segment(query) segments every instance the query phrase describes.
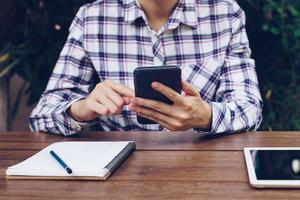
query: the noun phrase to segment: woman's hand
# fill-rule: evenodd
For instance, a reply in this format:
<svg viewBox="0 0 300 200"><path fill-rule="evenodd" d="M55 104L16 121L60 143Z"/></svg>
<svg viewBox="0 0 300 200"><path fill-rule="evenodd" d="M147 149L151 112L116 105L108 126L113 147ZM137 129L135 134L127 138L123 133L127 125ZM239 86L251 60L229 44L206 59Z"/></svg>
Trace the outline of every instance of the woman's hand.
<svg viewBox="0 0 300 200"><path fill-rule="evenodd" d="M160 124L166 128L172 131L182 131L187 130L191 128L197 128L210 129L211 125L212 117L212 111L211 107L207 102L203 101L196 87L186 82L182 82L182 88L185 94L186 95L180 95L175 91L168 87L162 84L157 82L152 82L152 88L158 91L170 99L173 103L173 105L169 105L161 102L147 99L139 98L131 98L131 102L130 109L135 112L140 116L151 120L156 122Z"/></svg>

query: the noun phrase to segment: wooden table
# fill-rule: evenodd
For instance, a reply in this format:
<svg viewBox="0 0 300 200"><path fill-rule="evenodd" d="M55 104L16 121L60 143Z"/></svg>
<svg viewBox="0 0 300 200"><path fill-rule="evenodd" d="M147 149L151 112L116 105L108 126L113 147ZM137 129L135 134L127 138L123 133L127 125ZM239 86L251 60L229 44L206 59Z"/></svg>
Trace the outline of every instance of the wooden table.
<svg viewBox="0 0 300 200"><path fill-rule="evenodd" d="M218 199L266 199L279 200L300 198L300 190L294 189L254 189L250 187L243 155L243 148L248 146L289 147L300 147L300 132L246 133L222 137L204 138L194 133L187 132L175 133L141 132L122 133L118 132L105 133L101 132L92 132L70 137L65 137L39 133L15 132L2 132L0 136L0 170L2 174L8 166L15 164L25 159L53 142L64 141L105 141L134 140L137 144L137 149L107 181L57 181L35 180L6 180L3 175L0 177L0 199L104 199L203 199L207 200Z"/></svg>

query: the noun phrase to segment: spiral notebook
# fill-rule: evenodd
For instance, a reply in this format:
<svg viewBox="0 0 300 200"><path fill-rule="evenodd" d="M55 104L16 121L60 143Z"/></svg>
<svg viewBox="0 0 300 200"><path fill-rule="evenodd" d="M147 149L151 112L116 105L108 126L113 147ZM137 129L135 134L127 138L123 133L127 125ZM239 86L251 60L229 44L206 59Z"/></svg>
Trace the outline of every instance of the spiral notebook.
<svg viewBox="0 0 300 200"><path fill-rule="evenodd" d="M6 173L6 178L9 179L71 179L94 180L106 180L122 163L135 149L136 146L134 142L130 141L124 141L120 142L59 142L48 146L39 152L22 162L13 166L7 168ZM72 170L72 174L68 174L66 170L51 156L50 151L55 151Z"/></svg>

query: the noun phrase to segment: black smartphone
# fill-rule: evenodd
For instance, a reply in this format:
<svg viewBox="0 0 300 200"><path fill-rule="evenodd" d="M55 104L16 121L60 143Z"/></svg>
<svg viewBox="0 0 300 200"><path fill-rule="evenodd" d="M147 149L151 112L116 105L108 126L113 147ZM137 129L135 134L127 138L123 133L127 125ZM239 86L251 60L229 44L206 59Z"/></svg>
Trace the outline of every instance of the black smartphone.
<svg viewBox="0 0 300 200"><path fill-rule="evenodd" d="M153 66L149 67L139 67L135 69L134 74L134 79L135 93L136 97L142 97L140 98L150 99L163 102L171 105L173 102L165 96L151 87L152 82L156 81L161 83L171 88L180 94L182 89L181 86L181 68L177 66ZM137 119L140 124L157 124L154 121L138 116L137 115Z"/></svg>

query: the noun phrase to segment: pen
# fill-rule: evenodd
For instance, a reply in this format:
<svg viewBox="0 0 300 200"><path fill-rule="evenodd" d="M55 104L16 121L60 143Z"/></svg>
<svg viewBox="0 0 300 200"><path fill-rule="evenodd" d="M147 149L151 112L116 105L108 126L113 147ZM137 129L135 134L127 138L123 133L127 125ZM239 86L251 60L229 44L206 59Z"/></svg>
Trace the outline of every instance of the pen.
<svg viewBox="0 0 300 200"><path fill-rule="evenodd" d="M71 174L72 172L71 168L67 166L67 165L55 152L51 150L50 153L55 160L66 170L68 174Z"/></svg>

